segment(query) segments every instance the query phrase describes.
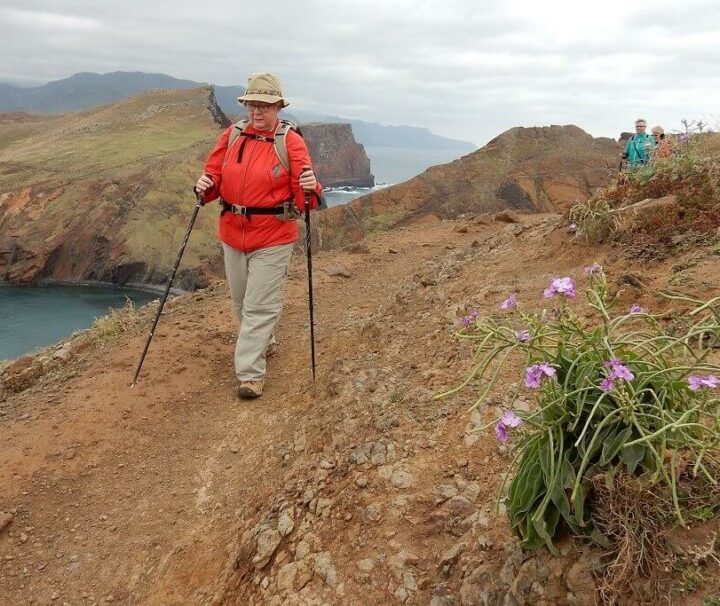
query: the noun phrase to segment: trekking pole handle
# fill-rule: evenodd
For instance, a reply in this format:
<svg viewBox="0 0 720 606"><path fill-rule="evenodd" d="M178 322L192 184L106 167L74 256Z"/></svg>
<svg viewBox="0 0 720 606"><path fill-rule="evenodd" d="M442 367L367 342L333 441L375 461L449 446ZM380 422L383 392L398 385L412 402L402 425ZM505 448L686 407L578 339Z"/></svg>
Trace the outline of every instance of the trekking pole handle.
<svg viewBox="0 0 720 606"><path fill-rule="evenodd" d="M305 173L310 172L312 173L313 171L312 167L308 165L304 165L306 166L303 166L300 173L300 177L302 177ZM313 191L308 189L302 188L307 200L308 195Z"/></svg>

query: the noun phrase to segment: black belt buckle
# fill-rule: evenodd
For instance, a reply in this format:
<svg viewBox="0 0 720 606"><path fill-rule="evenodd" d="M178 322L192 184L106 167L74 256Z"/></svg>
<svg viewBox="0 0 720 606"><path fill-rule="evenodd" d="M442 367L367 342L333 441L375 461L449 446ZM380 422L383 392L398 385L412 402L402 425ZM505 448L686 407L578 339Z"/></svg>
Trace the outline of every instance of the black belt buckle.
<svg viewBox="0 0 720 606"><path fill-rule="evenodd" d="M244 216L248 216L248 208L247 206L237 205L230 205L232 206L232 210L231 212L236 215Z"/></svg>

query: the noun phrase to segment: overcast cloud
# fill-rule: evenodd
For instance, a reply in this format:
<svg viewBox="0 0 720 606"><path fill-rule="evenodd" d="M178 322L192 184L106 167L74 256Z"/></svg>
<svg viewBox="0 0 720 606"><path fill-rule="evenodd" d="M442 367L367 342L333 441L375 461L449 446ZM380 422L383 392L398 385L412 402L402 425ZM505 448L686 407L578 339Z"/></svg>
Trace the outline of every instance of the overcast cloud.
<svg viewBox="0 0 720 606"><path fill-rule="evenodd" d="M670 129L679 128L681 118L701 118L720 123L720 4L715 0L653 0L586 2L566 0L491 2L484 0L304 0L235 1L133 0L110 2L99 0L0 0L0 81L31 84L62 78L79 71L145 71L225 85L245 83L250 72L272 70L281 76L287 98L294 107L391 124L409 124L427 127L439 134L483 144L503 130L518 125L576 124L595 135L618 137L620 130L631 130L636 116Z"/></svg>

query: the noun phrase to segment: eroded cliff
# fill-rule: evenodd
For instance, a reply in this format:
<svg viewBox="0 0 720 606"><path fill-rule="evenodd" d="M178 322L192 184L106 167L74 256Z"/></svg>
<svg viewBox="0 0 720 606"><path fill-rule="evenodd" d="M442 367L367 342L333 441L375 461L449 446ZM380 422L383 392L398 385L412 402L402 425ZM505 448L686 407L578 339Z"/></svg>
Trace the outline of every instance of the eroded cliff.
<svg viewBox="0 0 720 606"><path fill-rule="evenodd" d="M300 127L307 143L319 178L325 187L338 187L342 186L359 187L374 187L374 177L371 173L370 161L365 152L364 146L356 142L350 124L333 124L307 123Z"/></svg>

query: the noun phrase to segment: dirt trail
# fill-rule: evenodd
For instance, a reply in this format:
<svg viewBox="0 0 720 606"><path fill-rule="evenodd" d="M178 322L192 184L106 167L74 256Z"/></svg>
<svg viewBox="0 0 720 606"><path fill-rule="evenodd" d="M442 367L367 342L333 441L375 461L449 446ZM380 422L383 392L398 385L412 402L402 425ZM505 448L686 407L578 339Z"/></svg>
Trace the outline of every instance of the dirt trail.
<svg viewBox="0 0 720 606"><path fill-rule="evenodd" d="M634 268L606 250L591 251L571 242L554 215L535 215L517 223L442 222L420 225L372 237L369 254L325 253L316 257L319 381L310 382L306 286L301 255L296 255L279 332L280 353L271 361L266 393L258 401L237 401L231 358L237 329L224 284L177 300L162 320L138 386L127 388L145 339L145 331L124 335L53 377L7 400L0 422L0 512L12 511L13 521L0 535L0 604L19 604L402 603L482 603L481 588L502 582L531 603L564 603L567 593L584 591L566 581L570 562L537 560L528 587L517 589L517 578L529 578L526 558L513 547L504 520L492 508L498 482L511 457L491 436L465 432L492 415L466 412L473 401L472 389L442 403L432 400L436 393L459 382L473 353L450 339L452 325L468 306L492 311L510 290L533 302L552 275L580 272L583 263L598 260L625 273L641 271L647 286L666 285L667 269ZM628 294L628 301L651 301L650 289ZM710 258L701 265L709 277L719 264ZM351 276L331 275L339 265Z"/></svg>

